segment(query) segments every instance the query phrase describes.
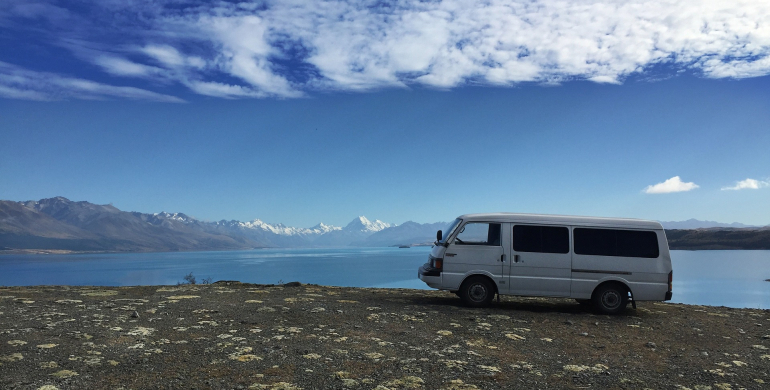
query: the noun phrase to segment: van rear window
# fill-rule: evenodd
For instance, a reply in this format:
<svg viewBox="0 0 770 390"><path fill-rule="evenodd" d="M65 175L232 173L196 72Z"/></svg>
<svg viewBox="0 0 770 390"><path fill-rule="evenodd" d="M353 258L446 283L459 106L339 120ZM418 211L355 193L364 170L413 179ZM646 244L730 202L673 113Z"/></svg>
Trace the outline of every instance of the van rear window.
<svg viewBox="0 0 770 390"><path fill-rule="evenodd" d="M659 257L659 247L656 233L653 231L643 231L608 229L578 228L573 229L574 243L574 250L576 254L585 255L628 257L655 258Z"/></svg>
<svg viewBox="0 0 770 390"><path fill-rule="evenodd" d="M521 252L552 253L563 253L565 254L569 252L569 232L567 227L542 226L528 225L515 225L513 229L513 245L514 251Z"/></svg>

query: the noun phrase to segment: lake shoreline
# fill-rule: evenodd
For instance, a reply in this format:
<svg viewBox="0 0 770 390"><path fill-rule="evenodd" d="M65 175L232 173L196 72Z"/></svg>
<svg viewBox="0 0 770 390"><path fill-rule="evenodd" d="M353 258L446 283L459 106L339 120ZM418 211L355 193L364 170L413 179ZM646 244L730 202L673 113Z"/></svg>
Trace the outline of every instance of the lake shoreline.
<svg viewBox="0 0 770 390"><path fill-rule="evenodd" d="M295 249L299 250L306 249L333 249L341 247L298 247L296 248L264 247L262 248L234 249L187 250L181 251L86 251L31 249L22 249L0 250L0 256L7 255L38 255L42 256L53 255L76 255L99 254L136 254L167 253L186 253L209 252L233 252L257 250L268 250L273 249L282 250ZM669 248L672 250L695 252L724 251L765 251L769 249L761 249L751 248L747 249L741 248L726 248L715 247L711 248ZM404 249L430 247L430 245L412 245L407 248L397 246L377 247L343 247L341 248L354 249L383 248L395 248Z"/></svg>
<svg viewBox="0 0 770 390"><path fill-rule="evenodd" d="M617 316L598 315L571 300L507 297L485 309L464 308L456 296L442 291L332 287L300 284L268 285L219 282L209 285L109 287L34 286L0 288L0 387L11 389L38 389L47 384L59 388L123 388L286 389L423 389L564 388L649 388L710 386L714 388L760 388L770 382L770 310L725 308L644 301Z"/></svg>

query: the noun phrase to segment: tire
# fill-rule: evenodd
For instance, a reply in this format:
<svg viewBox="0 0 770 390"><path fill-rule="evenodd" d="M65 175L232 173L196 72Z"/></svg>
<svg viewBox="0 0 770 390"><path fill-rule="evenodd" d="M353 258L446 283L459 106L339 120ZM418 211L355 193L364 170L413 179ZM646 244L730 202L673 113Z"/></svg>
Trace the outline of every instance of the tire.
<svg viewBox="0 0 770 390"><path fill-rule="evenodd" d="M489 306L493 299L495 294L495 286L488 278L481 276L475 276L467 279L462 285L458 293L463 302L468 306L473 307L484 307Z"/></svg>
<svg viewBox="0 0 770 390"><path fill-rule="evenodd" d="M594 293L592 297L592 303L596 310L604 314L617 314L623 311L628 303L628 292L625 286L617 284L607 284L599 287Z"/></svg>
<svg viewBox="0 0 770 390"><path fill-rule="evenodd" d="M583 306L588 305L592 303L591 299L575 299L575 300L578 304L583 305Z"/></svg>

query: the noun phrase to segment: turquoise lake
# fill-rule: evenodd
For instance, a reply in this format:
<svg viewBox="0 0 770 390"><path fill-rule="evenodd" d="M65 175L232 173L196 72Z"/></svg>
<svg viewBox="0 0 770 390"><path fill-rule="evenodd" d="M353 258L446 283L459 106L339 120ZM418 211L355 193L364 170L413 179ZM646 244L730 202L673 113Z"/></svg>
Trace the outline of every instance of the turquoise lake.
<svg viewBox="0 0 770 390"><path fill-rule="evenodd" d="M410 288L427 289L426 285L417 279L417 268L428 260L429 247L408 248L356 248L268 249L240 251L143 253L117 254L30 255L0 255L0 286L40 285L93 285L116 286L141 285L171 285L182 281L184 276L192 272L199 282L205 278L267 284L295 281L313 284L358 287ZM705 305L770 309L770 282L763 281L770 278L770 251L671 251L674 273L674 292L672 302Z"/></svg>

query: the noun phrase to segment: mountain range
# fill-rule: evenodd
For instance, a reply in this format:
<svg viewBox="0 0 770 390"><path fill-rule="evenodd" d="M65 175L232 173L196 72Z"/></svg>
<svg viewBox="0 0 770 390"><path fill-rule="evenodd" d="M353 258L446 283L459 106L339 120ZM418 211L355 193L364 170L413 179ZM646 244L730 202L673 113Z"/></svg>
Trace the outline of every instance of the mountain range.
<svg viewBox="0 0 770 390"><path fill-rule="evenodd" d="M222 220L215 222L202 221L181 213L170 213L164 212L152 214L122 211L111 205L99 205L84 201L72 201L62 196L34 201L0 201L0 249L66 250L71 251L169 251L218 250L284 247L382 246L405 245L432 242L436 230L440 229L445 223L419 224L411 221L400 225L394 225L377 220L371 221L361 215L343 227L332 226L321 223L310 228L289 227L282 224L269 224L258 219L248 222Z"/></svg>
<svg viewBox="0 0 770 390"><path fill-rule="evenodd" d="M391 224L359 216L343 227L333 226L320 223L307 229L267 223L258 219L247 222L222 220L214 222L202 221L182 213L146 213L122 211L111 205L99 205L84 201L71 201L63 196L32 201L0 201L0 250L19 250L108 251L112 252L226 250L261 248L278 248L359 246L372 247L431 244L435 237L435 232L445 226L443 222L421 224L409 221L399 225ZM770 227L762 228L736 223L729 224L691 219L678 222L663 222L672 249L755 249L770 248Z"/></svg>

